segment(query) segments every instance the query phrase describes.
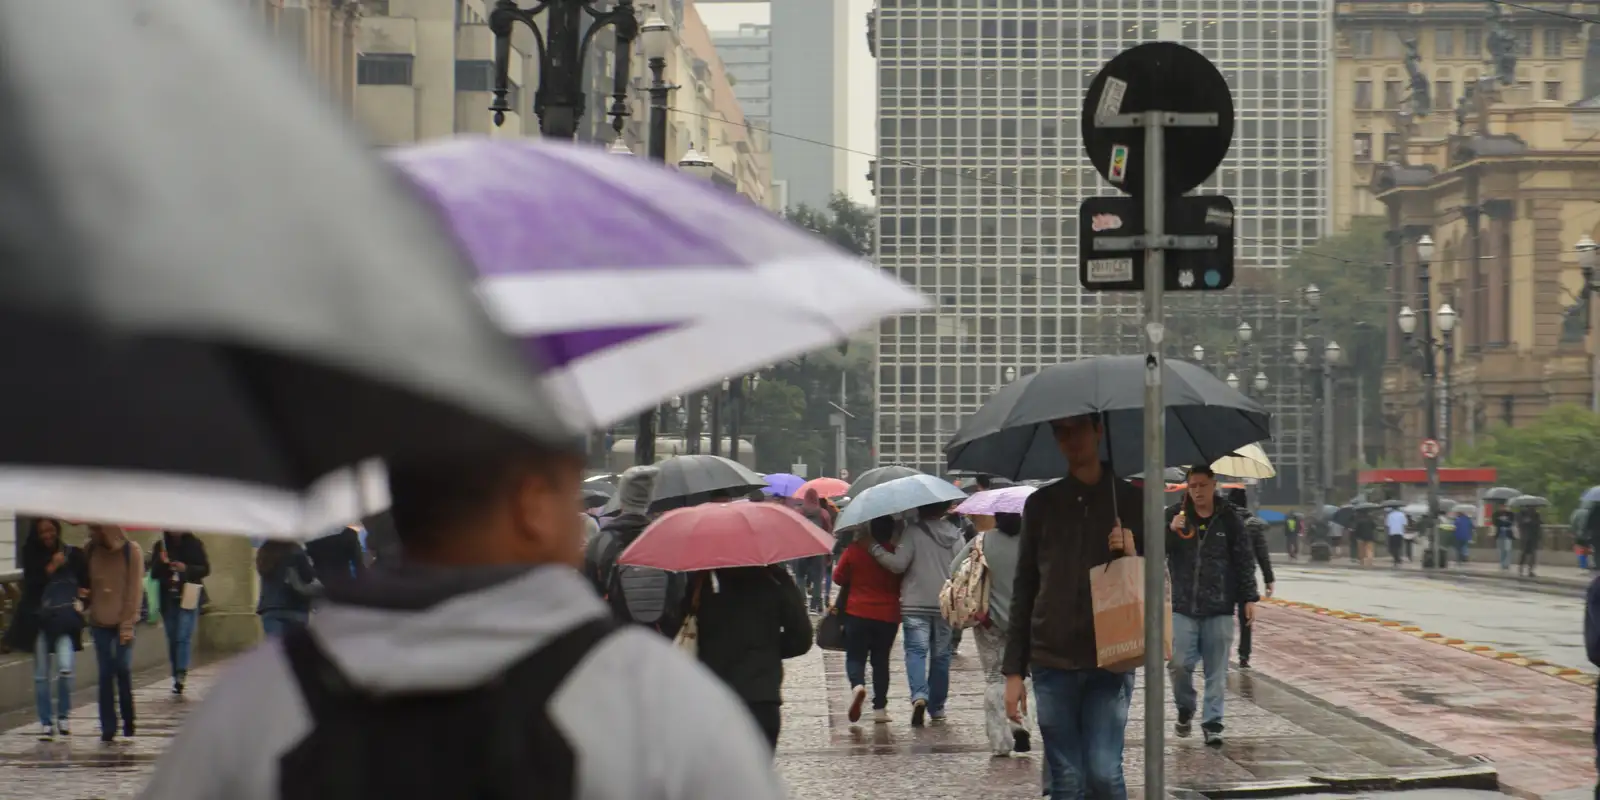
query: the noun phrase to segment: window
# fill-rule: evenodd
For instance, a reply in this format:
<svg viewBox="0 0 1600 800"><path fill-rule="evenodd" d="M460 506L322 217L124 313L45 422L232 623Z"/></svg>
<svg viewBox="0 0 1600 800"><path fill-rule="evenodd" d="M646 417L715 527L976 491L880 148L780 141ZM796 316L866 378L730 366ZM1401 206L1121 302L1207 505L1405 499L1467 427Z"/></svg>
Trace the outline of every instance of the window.
<svg viewBox="0 0 1600 800"><path fill-rule="evenodd" d="M1543 99L1549 101L1562 101L1562 82L1548 80L1543 83Z"/></svg>
<svg viewBox="0 0 1600 800"><path fill-rule="evenodd" d="M1381 55L1388 58L1396 58L1400 56L1403 50L1402 43L1402 34L1398 31L1392 31L1381 35L1380 43Z"/></svg>
<svg viewBox="0 0 1600 800"><path fill-rule="evenodd" d="M1372 134L1368 133L1358 133L1354 135L1354 157L1357 162L1367 162L1372 160Z"/></svg>
<svg viewBox="0 0 1600 800"><path fill-rule="evenodd" d="M1462 42L1463 46L1462 56L1472 58L1480 57L1482 53L1483 34L1481 29L1476 27L1468 27L1463 30Z"/></svg>
<svg viewBox="0 0 1600 800"><path fill-rule="evenodd" d="M1433 103L1436 109L1451 109L1455 101L1454 86L1453 80L1435 80Z"/></svg>
<svg viewBox="0 0 1600 800"><path fill-rule="evenodd" d="M1357 29L1350 32L1350 43L1353 54L1358 57L1367 57L1373 55L1373 31L1369 29Z"/></svg>
<svg viewBox="0 0 1600 800"><path fill-rule="evenodd" d="M1515 54L1519 57L1531 57L1533 54L1533 28L1519 28L1513 31L1516 47Z"/></svg>
<svg viewBox="0 0 1600 800"><path fill-rule="evenodd" d="M486 60L457 60L455 71L455 91L485 92L493 90L494 65L492 61Z"/></svg>
<svg viewBox="0 0 1600 800"><path fill-rule="evenodd" d="M1564 44L1564 30L1554 27L1543 30L1543 53L1545 58L1561 58Z"/></svg>
<svg viewBox="0 0 1600 800"><path fill-rule="evenodd" d="M1381 156L1384 161L1400 161L1399 152L1400 138L1398 133L1383 133L1383 152Z"/></svg>
<svg viewBox="0 0 1600 800"><path fill-rule="evenodd" d="M374 53L359 55L357 67L357 83L363 85L411 85L413 80L413 67L414 57L409 54L395 54Z"/></svg>
<svg viewBox="0 0 1600 800"><path fill-rule="evenodd" d="M1389 79L1384 81L1384 86L1383 107L1387 109L1394 109L1400 107L1402 99L1402 82L1395 79Z"/></svg>
<svg viewBox="0 0 1600 800"><path fill-rule="evenodd" d="M1434 30L1434 55L1436 58L1453 56L1454 52L1454 29L1443 28Z"/></svg>
<svg viewBox="0 0 1600 800"><path fill-rule="evenodd" d="M1359 109L1372 109L1372 83L1368 79L1355 82L1354 108Z"/></svg>

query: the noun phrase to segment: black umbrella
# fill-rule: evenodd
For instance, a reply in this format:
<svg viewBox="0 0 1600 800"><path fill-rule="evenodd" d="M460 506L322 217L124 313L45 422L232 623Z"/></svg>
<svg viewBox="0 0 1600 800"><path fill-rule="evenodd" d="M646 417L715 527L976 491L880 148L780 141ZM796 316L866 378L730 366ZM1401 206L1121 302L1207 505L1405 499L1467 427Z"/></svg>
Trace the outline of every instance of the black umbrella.
<svg viewBox="0 0 1600 800"><path fill-rule="evenodd" d="M695 505L720 494L740 498L751 491L768 485L761 476L731 459L709 455L684 455L668 458L655 465L661 471L655 483L650 510L657 511ZM603 513L612 513L619 509L618 497L613 497L605 506Z"/></svg>
<svg viewBox="0 0 1600 800"><path fill-rule="evenodd" d="M1174 484L1184 483L1187 479L1187 470L1183 467L1172 466L1164 468L1163 473L1163 479L1165 483ZM1128 477L1133 480L1142 480L1143 476L1143 471Z"/></svg>
<svg viewBox="0 0 1600 800"><path fill-rule="evenodd" d="M569 436L514 346L489 318L473 289L470 270L433 215L247 21L227 4L147 0L87 14L70 3L0 3L0 120L0 191L7 200L0 224L0 339L6 342L0 393L0 507L102 521L247 534L313 536L387 504L381 473L348 470L365 459L429 457L507 442L507 435L565 445Z"/></svg>
<svg viewBox="0 0 1600 800"><path fill-rule="evenodd" d="M970 495L984 490L980 484L979 479L975 477L962 479L957 485L958 488ZM989 490L1016 486L1015 481L999 476L989 476L987 480Z"/></svg>
<svg viewBox="0 0 1600 800"><path fill-rule="evenodd" d="M917 470L899 465L890 465L873 468L862 473L851 485L846 495L852 498L857 497L868 488L900 478L920 474Z"/></svg>
<svg viewBox="0 0 1600 800"><path fill-rule="evenodd" d="M1056 365L1024 377L998 390L978 411L968 417L945 449L948 467L1008 476L1015 479L1057 477L1065 474L1068 465L1056 446L1049 423L1056 419L1098 413L1106 420L1106 453L1116 475L1127 475L1143 470L1143 408L1146 367L1142 356L1093 357ZM1258 404L1192 363L1166 360L1163 377L1167 435L1164 464L1209 464L1238 447L1270 438L1269 414Z"/></svg>
<svg viewBox="0 0 1600 800"><path fill-rule="evenodd" d="M581 489L581 495L586 509L603 506L615 495L617 487L607 481L590 480L583 483Z"/></svg>
<svg viewBox="0 0 1600 800"><path fill-rule="evenodd" d="M1483 498L1488 501L1503 502L1510 500L1523 495L1523 492L1517 489L1509 487L1494 487L1484 493Z"/></svg>

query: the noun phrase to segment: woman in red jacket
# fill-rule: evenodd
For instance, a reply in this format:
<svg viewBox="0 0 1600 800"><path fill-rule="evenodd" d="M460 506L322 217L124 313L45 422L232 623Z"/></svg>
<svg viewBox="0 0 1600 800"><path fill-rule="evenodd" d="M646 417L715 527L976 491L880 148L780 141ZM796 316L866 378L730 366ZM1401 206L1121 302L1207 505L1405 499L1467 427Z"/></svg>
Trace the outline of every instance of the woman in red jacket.
<svg viewBox="0 0 1600 800"><path fill-rule="evenodd" d="M867 548L868 536L891 551L896 522L891 517L879 517L868 522L868 530L857 534L856 540L845 549L834 568L833 579L840 587L840 596L844 598L844 627L846 651L846 673L852 687L849 721L853 723L860 719L866 694L865 673L869 658L872 665L874 722L881 724L888 723L887 694L890 683L889 663L891 651L901 622L900 601L901 576L886 569L877 562Z"/></svg>

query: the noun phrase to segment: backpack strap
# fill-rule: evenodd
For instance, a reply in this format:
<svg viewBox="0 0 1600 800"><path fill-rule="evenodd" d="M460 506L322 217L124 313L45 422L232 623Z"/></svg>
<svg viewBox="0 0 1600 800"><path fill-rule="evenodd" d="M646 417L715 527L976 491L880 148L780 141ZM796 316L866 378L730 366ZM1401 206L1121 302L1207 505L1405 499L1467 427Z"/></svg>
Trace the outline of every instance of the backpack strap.
<svg viewBox="0 0 1600 800"><path fill-rule="evenodd" d="M282 638L284 652L312 719L313 730L324 728L353 728L336 711L338 705L354 696L354 687L317 643L307 627L301 626L292 630ZM338 762L350 765L354 768L331 770L328 778L333 785L326 787L332 797L364 798L365 777L360 767L359 752L363 745L360 730L330 730L323 741L330 741L345 749Z"/></svg>

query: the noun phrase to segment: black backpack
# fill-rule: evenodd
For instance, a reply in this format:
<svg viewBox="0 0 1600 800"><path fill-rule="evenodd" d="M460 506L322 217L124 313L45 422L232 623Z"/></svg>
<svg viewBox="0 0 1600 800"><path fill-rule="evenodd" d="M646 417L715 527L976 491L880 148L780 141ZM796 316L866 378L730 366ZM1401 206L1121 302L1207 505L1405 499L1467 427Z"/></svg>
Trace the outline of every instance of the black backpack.
<svg viewBox="0 0 1600 800"><path fill-rule="evenodd" d="M484 686L457 692L416 693L376 696L355 687L328 658L307 629L300 629L284 637L285 652L312 718L312 731L280 760L278 796L287 800L372 800L408 797L472 800L572 800L576 791L576 755L550 716L547 703L569 674L596 645L618 627L613 620L599 619L574 627L516 663Z"/></svg>
<svg viewBox="0 0 1600 800"><path fill-rule="evenodd" d="M673 573L658 569L617 564L617 559L624 548L613 531L602 531L600 568L606 570L604 598L612 610L615 619L654 628L659 631L675 612L673 606L681 594L675 591Z"/></svg>

